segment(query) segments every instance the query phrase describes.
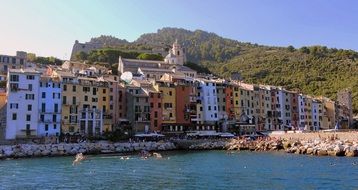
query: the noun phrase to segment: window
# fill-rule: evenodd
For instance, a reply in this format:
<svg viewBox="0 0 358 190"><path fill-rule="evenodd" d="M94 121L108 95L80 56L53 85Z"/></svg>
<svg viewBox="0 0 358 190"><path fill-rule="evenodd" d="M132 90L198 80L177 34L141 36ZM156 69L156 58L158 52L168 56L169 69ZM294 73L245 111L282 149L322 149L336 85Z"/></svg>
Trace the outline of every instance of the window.
<svg viewBox="0 0 358 190"><path fill-rule="evenodd" d="M53 126L53 129L57 129L57 125L55 123Z"/></svg>
<svg viewBox="0 0 358 190"><path fill-rule="evenodd" d="M26 121L31 121L31 115L27 114L26 117Z"/></svg>
<svg viewBox="0 0 358 190"><path fill-rule="evenodd" d="M103 101L106 101L106 97L103 97Z"/></svg>
<svg viewBox="0 0 358 190"><path fill-rule="evenodd" d="M16 103L11 103L10 105L10 109L18 109L18 104Z"/></svg>
<svg viewBox="0 0 358 190"><path fill-rule="evenodd" d="M110 96L110 101L113 101L113 96Z"/></svg>
<svg viewBox="0 0 358 190"><path fill-rule="evenodd" d="M58 111L58 104L56 102L54 105L54 112L57 113Z"/></svg>
<svg viewBox="0 0 358 190"><path fill-rule="evenodd" d="M76 103L76 97L72 97L72 104L75 105Z"/></svg>
<svg viewBox="0 0 358 190"><path fill-rule="evenodd" d="M136 97L136 102L139 102L139 97Z"/></svg>
<svg viewBox="0 0 358 190"><path fill-rule="evenodd" d="M152 109L154 104L152 102L151 101L150 106Z"/></svg>
<svg viewBox="0 0 358 190"><path fill-rule="evenodd" d="M34 78L34 75L27 75L26 78L28 80L34 80L35 76Z"/></svg>
<svg viewBox="0 0 358 190"><path fill-rule="evenodd" d="M12 120L17 120L17 115L18 114L14 113L12 115Z"/></svg>
<svg viewBox="0 0 358 190"><path fill-rule="evenodd" d="M157 118L158 116L158 112L156 110L154 113L154 117Z"/></svg>
<svg viewBox="0 0 358 190"><path fill-rule="evenodd" d="M84 96L84 101L88 101L88 96Z"/></svg>
<svg viewBox="0 0 358 190"><path fill-rule="evenodd" d="M10 91L12 91L13 92L18 90L18 84L16 83L10 83Z"/></svg>
<svg viewBox="0 0 358 190"><path fill-rule="evenodd" d="M26 94L25 97L26 100L34 100L34 94Z"/></svg>
<svg viewBox="0 0 358 190"><path fill-rule="evenodd" d="M42 92L42 98L46 98L46 93L44 92Z"/></svg>
<svg viewBox="0 0 358 190"><path fill-rule="evenodd" d="M169 91L169 95L172 96L172 91Z"/></svg>
<svg viewBox="0 0 358 190"><path fill-rule="evenodd" d="M28 90L31 91L32 91L33 87L32 89L32 84L28 84Z"/></svg>
<svg viewBox="0 0 358 190"><path fill-rule="evenodd" d="M30 103L27 107L28 112L29 111L32 111L32 105Z"/></svg>
<svg viewBox="0 0 358 190"><path fill-rule="evenodd" d="M210 111L211 110L211 106L208 106L208 110Z"/></svg>
<svg viewBox="0 0 358 190"><path fill-rule="evenodd" d="M45 112L46 108L46 104L44 103L42 103L41 107L41 111L44 112Z"/></svg>
<svg viewBox="0 0 358 190"><path fill-rule="evenodd" d="M17 75L10 75L10 81L14 82L18 82L19 80L19 76Z"/></svg>
<svg viewBox="0 0 358 190"><path fill-rule="evenodd" d="M103 93L105 94L106 93L106 89L103 89Z"/></svg>
<svg viewBox="0 0 358 190"><path fill-rule="evenodd" d="M72 86L72 91L75 92L76 92L76 86Z"/></svg>
<svg viewBox="0 0 358 190"><path fill-rule="evenodd" d="M57 115L53 115L53 120L52 118L53 122L57 122Z"/></svg>
<svg viewBox="0 0 358 190"><path fill-rule="evenodd" d="M44 122L44 115L40 115L40 121L43 122Z"/></svg>
<svg viewBox="0 0 358 190"><path fill-rule="evenodd" d="M161 103L158 103L158 108L161 108Z"/></svg>
<svg viewBox="0 0 358 190"><path fill-rule="evenodd" d="M45 131L48 131L48 124L45 124Z"/></svg>
<svg viewBox="0 0 358 190"><path fill-rule="evenodd" d="M68 97L64 96L63 95L62 104L66 104L67 98Z"/></svg>

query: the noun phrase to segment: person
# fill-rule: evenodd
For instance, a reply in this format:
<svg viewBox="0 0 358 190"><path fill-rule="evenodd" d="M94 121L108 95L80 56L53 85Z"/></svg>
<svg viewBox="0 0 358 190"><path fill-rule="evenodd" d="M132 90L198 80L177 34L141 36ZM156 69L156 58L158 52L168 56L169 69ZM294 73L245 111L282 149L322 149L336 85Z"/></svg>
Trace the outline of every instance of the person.
<svg viewBox="0 0 358 190"><path fill-rule="evenodd" d="M78 153L78 155L77 153L75 159L72 164L73 165L81 163L79 162L81 161L85 159L85 158L82 153Z"/></svg>
<svg viewBox="0 0 358 190"><path fill-rule="evenodd" d="M154 152L153 155L155 158L160 159L162 158L162 155L158 153Z"/></svg>

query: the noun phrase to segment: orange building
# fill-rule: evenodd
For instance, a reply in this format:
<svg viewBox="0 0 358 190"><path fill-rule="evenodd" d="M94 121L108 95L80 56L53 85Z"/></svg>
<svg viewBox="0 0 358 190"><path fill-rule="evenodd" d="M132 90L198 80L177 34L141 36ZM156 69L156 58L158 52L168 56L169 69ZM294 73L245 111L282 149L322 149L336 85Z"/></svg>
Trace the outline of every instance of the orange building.
<svg viewBox="0 0 358 190"><path fill-rule="evenodd" d="M189 124L190 122L190 95L193 87L182 84L180 85L178 85L174 88L176 88L176 123L179 124Z"/></svg>
<svg viewBox="0 0 358 190"><path fill-rule="evenodd" d="M228 116L228 120L231 120L235 118L234 106L233 93L233 88L232 86L228 86L225 88L226 98L226 111Z"/></svg>

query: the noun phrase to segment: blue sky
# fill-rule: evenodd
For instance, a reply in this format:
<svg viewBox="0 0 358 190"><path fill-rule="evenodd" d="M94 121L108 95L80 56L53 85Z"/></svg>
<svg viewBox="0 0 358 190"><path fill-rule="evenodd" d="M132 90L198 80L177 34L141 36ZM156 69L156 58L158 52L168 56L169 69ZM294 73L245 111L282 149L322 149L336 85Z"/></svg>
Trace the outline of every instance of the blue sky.
<svg viewBox="0 0 358 190"><path fill-rule="evenodd" d="M44 56L54 56L64 59L69 58L73 44L76 39L82 42L89 41L91 37L95 37L102 34L111 35L133 41L143 33L154 32L158 29L165 27L177 27L192 30L199 29L216 33L222 36L245 42L251 42L265 45L284 46L292 45L298 47L312 45L324 45L332 47L358 50L358 1L328 0L301 0L297 1L289 0L248 0L244 1L238 0L182 0L178 1L166 0L122 0L62 0L58 1L52 0L0 0L0 54L15 54L16 50L22 50Z"/></svg>

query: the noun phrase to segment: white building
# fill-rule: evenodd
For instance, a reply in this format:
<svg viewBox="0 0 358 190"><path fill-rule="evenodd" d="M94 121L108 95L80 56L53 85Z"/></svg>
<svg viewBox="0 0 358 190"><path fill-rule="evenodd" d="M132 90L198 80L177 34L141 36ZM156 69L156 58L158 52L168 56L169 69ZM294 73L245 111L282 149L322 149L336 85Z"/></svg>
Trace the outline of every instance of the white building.
<svg viewBox="0 0 358 190"><path fill-rule="evenodd" d="M218 111L217 104L218 106L217 100L216 85L215 81L213 81L205 79L198 79L199 84L198 91L198 96L200 99L202 107L198 109L202 109L197 113L199 113L203 114L197 117L200 122L201 120L201 124L216 124L219 119L218 115Z"/></svg>
<svg viewBox="0 0 358 190"><path fill-rule="evenodd" d="M8 101L7 102L7 108L6 131L5 138L8 139L24 138L37 136L39 132L38 130L39 112L38 104L39 98L38 96L39 92L39 87L40 73L32 69L10 69L8 73L7 92Z"/></svg>
<svg viewBox="0 0 358 190"><path fill-rule="evenodd" d="M46 75L40 77L39 98L39 115L38 136L56 136L60 135L61 123L62 93L61 82L59 76L44 76Z"/></svg>

